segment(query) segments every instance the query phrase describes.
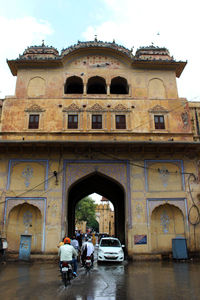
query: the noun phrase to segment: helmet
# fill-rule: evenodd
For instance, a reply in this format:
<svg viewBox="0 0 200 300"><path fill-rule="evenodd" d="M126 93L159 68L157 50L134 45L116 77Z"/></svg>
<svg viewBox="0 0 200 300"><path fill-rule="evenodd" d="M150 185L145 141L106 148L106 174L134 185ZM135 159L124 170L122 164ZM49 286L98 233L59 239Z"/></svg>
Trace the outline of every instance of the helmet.
<svg viewBox="0 0 200 300"><path fill-rule="evenodd" d="M64 244L70 244L71 242L70 238L66 237L64 240Z"/></svg>

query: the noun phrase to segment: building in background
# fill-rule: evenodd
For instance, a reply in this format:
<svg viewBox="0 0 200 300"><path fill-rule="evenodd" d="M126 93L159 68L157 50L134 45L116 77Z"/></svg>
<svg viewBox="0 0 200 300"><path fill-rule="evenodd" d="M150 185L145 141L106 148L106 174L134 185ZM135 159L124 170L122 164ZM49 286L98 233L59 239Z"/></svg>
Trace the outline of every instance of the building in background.
<svg viewBox="0 0 200 300"><path fill-rule="evenodd" d="M84 221L80 221L82 222L76 222L75 225L75 229L76 231L80 231L82 233L86 233L86 223L88 222Z"/></svg>
<svg viewBox="0 0 200 300"><path fill-rule="evenodd" d="M106 233L111 236L115 235L115 234L114 227L115 229L114 222L115 224L114 217L114 212L111 208L110 203L109 205L109 200L104 197L103 196L101 200L102 202L102 203L97 205L96 210L96 218L99 224L99 233Z"/></svg>
<svg viewBox="0 0 200 300"><path fill-rule="evenodd" d="M75 206L79 200L95 192L110 200L114 206L114 233L127 248L128 255L133 258L151 255L160 256L170 254L172 250L172 239L178 236L185 238L190 252L200 252L200 217L199 213L200 183L199 103L189 102L184 98L179 98L177 87L176 78L180 76L187 62L175 61L166 48L151 46L139 48L135 53L118 44L99 41L80 42L59 52L55 48L44 45L28 47L17 59L7 61L12 74L17 77L15 96L6 97L3 102L1 117L0 148L0 182L1 198L0 203L1 235L8 238L8 251L18 253L22 246L31 249L31 253L57 253L56 246L65 234L72 235L75 229Z"/></svg>
<svg viewBox="0 0 200 300"><path fill-rule="evenodd" d="M193 140L196 141L200 141L200 102L188 102L189 107L191 116L191 120L193 136Z"/></svg>

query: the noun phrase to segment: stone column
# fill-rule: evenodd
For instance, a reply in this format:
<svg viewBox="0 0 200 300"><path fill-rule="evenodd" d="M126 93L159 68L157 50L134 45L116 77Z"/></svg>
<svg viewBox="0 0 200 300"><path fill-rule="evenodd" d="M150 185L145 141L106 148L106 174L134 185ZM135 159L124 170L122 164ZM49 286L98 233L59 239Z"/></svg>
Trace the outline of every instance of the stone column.
<svg viewBox="0 0 200 300"><path fill-rule="evenodd" d="M107 96L110 96L110 84L107 84Z"/></svg>
<svg viewBox="0 0 200 300"><path fill-rule="evenodd" d="M83 94L86 95L87 93L87 84L85 83L83 87Z"/></svg>

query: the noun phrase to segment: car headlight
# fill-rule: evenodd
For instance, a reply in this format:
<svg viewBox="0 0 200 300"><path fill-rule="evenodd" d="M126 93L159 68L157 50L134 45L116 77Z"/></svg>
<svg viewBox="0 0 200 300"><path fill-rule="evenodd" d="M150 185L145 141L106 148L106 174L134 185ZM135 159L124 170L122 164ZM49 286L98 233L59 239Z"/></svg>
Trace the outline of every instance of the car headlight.
<svg viewBox="0 0 200 300"><path fill-rule="evenodd" d="M99 248L98 254L104 255L103 254L105 253L100 249Z"/></svg>
<svg viewBox="0 0 200 300"><path fill-rule="evenodd" d="M123 250L121 249L119 252L119 254L123 254Z"/></svg>

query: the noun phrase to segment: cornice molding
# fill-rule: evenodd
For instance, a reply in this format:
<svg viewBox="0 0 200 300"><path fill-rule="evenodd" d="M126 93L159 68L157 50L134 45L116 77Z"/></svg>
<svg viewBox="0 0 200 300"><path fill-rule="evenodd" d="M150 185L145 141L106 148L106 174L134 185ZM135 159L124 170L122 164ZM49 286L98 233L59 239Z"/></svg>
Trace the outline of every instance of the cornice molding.
<svg viewBox="0 0 200 300"><path fill-rule="evenodd" d="M33 105L26 109L25 108L25 112L44 112L45 110L46 109L42 109L39 105L35 104L33 104Z"/></svg>
<svg viewBox="0 0 200 300"><path fill-rule="evenodd" d="M153 113L168 113L169 111L163 107L159 105L157 105L152 108L148 110L148 112Z"/></svg>
<svg viewBox="0 0 200 300"><path fill-rule="evenodd" d="M77 105L74 103L73 103L71 104L67 107L66 106L63 110L63 112L70 112L68 111L75 112L80 112L84 110L82 109Z"/></svg>

